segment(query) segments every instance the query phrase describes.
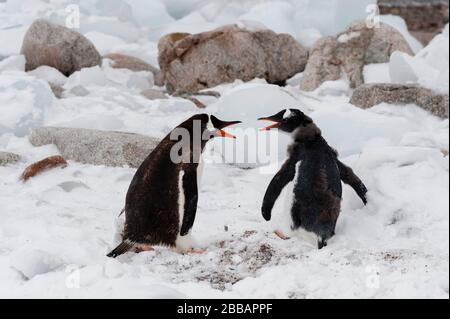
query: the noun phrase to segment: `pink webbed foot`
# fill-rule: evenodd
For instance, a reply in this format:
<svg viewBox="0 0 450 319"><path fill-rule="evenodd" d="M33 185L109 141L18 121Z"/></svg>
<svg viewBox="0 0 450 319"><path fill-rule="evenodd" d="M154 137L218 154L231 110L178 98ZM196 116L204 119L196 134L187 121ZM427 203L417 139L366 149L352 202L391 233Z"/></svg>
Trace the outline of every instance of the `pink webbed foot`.
<svg viewBox="0 0 450 319"><path fill-rule="evenodd" d="M203 249L197 249L191 248L185 252L187 253L185 254L202 254L206 253L207 250Z"/></svg>
<svg viewBox="0 0 450 319"><path fill-rule="evenodd" d="M136 253L138 253L148 251L152 251L156 250L150 245L146 244L136 244L134 247Z"/></svg>
<svg viewBox="0 0 450 319"><path fill-rule="evenodd" d="M281 231L279 230L278 230L274 232L276 236L277 235L280 239L285 240L289 240L290 238Z"/></svg>

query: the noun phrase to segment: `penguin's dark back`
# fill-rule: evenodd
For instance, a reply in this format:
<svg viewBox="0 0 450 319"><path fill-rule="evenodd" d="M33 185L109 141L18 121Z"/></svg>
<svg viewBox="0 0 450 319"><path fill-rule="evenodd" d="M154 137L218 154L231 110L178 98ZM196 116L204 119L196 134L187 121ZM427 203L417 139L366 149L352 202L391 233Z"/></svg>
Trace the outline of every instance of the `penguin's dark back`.
<svg viewBox="0 0 450 319"><path fill-rule="evenodd" d="M339 215L342 195L342 187L339 170L336 162L336 158L331 149L324 141L319 140L313 145L302 145L297 151L301 160L297 174L297 178L294 182L294 201L291 213L295 228L301 227L307 230L320 234L325 238L329 238L333 235L336 222Z"/></svg>
<svg viewBox="0 0 450 319"><path fill-rule="evenodd" d="M145 243L145 242L167 244L175 242L178 232L178 228L176 227L179 223L178 216L178 182L180 170L179 166L173 163L170 158L170 149L174 142L163 140L141 165L137 171L131 183L127 193L125 209L126 215L125 238L136 242ZM164 238L150 237L149 236L157 236L165 233ZM157 229L167 229L162 233Z"/></svg>

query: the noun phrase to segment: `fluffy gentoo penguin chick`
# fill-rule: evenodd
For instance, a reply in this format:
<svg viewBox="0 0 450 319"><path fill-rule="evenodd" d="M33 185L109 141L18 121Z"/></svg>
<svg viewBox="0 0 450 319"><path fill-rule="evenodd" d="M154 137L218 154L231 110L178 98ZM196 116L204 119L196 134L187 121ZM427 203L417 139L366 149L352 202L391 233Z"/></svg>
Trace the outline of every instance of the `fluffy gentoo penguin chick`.
<svg viewBox="0 0 450 319"><path fill-rule="evenodd" d="M125 223L122 243L106 256L111 257L116 257L131 250L137 251L152 250L153 245L174 247L183 252L193 251L189 244L186 240L193 225L196 215L198 195L199 163L206 143L214 137L235 137L222 130L227 127L241 122L224 122L214 117L203 113L192 117L180 125L167 135L139 167L131 183L126 197L125 214Z"/></svg>
<svg viewBox="0 0 450 319"><path fill-rule="evenodd" d="M297 109L287 109L269 117L258 119L276 122L262 130L278 129L292 136L293 141L288 150L288 158L279 171L272 180L265 194L262 207L262 215L268 222L271 218L271 213L275 203L281 192L289 183L293 183L293 194L287 194L292 222L291 227L294 231L300 228L317 235L319 250L327 245L327 240L335 235L335 227L340 211L342 192L341 180L352 187L364 203L367 203L366 196L367 190L365 186L351 169L338 160L338 153L330 147L322 136L321 131L314 123L312 119Z"/></svg>

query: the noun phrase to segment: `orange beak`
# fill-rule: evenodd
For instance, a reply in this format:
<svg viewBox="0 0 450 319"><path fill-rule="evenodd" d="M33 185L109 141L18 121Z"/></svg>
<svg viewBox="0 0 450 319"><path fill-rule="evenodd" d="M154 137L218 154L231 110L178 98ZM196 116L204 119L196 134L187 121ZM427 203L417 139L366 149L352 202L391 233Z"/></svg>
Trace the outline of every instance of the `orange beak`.
<svg viewBox="0 0 450 319"><path fill-rule="evenodd" d="M280 127L281 123L273 120L274 119L268 118L259 118L258 120L264 121L275 122L277 122L276 123L260 129L260 131L270 131L271 129L275 129Z"/></svg>
<svg viewBox="0 0 450 319"><path fill-rule="evenodd" d="M233 135L223 130L219 129L218 128L217 132L220 137L229 138L236 139L236 136Z"/></svg>
<svg viewBox="0 0 450 319"><path fill-rule="evenodd" d="M212 115L210 116L213 125L216 130L216 134L221 137L228 138L236 139L236 137L228 132L224 131L224 128L241 123L241 121L222 121L220 120L216 117Z"/></svg>

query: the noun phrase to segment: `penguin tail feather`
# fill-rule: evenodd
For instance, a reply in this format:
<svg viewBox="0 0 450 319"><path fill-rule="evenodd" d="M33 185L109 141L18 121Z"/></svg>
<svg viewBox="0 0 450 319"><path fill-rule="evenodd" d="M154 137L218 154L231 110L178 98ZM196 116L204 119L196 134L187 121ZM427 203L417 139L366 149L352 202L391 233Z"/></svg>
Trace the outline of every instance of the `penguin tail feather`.
<svg viewBox="0 0 450 319"><path fill-rule="evenodd" d="M134 244L132 242L128 241L124 241L120 244L113 250L108 254L107 253L107 257L115 258L127 252L133 248L134 246Z"/></svg>

